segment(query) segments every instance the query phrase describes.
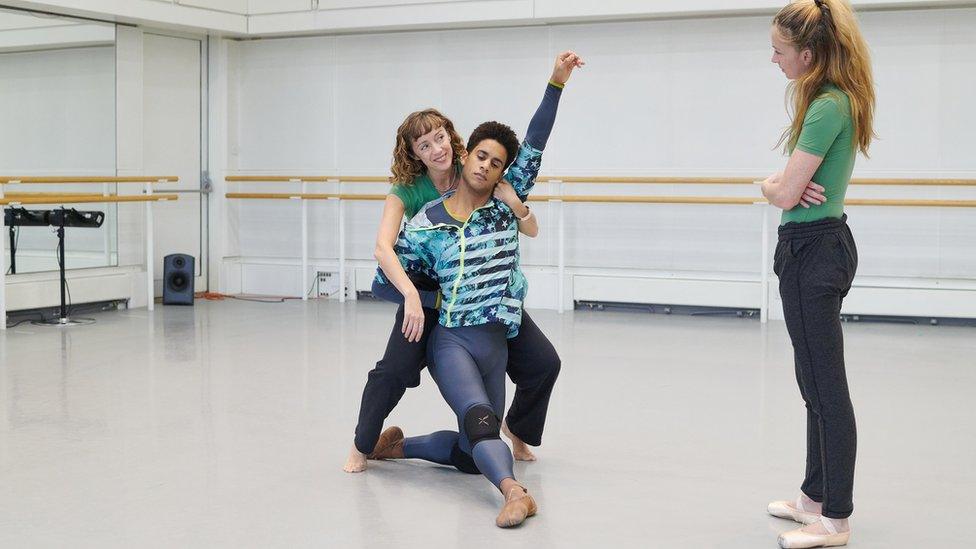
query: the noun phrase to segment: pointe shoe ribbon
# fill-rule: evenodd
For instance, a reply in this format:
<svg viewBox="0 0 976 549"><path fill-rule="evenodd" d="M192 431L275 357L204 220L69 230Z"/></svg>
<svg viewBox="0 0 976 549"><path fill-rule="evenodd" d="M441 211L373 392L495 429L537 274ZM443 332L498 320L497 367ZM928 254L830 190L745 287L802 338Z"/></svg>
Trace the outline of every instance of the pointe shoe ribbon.
<svg viewBox="0 0 976 549"><path fill-rule="evenodd" d="M778 540L780 545L783 549L800 549L820 547L828 547L843 546L848 544L850 536L850 531L843 532L839 532L830 519L822 517L820 522L828 533L824 534L806 532L801 529L786 532L780 535Z"/></svg>
<svg viewBox="0 0 976 549"><path fill-rule="evenodd" d="M766 511L773 516L790 520L807 525L820 521L821 515L818 513L804 509L801 496L795 502L785 501L775 501L769 504Z"/></svg>

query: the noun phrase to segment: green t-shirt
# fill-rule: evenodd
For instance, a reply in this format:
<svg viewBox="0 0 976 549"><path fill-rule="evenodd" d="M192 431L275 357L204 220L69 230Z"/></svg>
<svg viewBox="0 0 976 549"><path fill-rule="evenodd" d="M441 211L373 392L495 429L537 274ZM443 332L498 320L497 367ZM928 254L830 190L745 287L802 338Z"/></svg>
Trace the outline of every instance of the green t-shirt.
<svg viewBox="0 0 976 549"><path fill-rule="evenodd" d="M395 195L400 198L404 205L405 209L405 217L410 220L423 206L429 202L437 199L441 196L434 185L428 174L425 173L416 178L411 184L394 184L391 189L390 193Z"/></svg>
<svg viewBox="0 0 976 549"><path fill-rule="evenodd" d="M425 172L419 176L410 184L394 184L389 192L399 197L405 206L405 218L409 220L414 217L421 208L428 203L441 197L441 193L435 187L428 173ZM454 164L458 174L462 171L460 164Z"/></svg>
<svg viewBox="0 0 976 549"><path fill-rule="evenodd" d="M824 159L811 180L825 188L826 202L820 205L811 205L809 209L799 205L782 213L781 223L814 221L826 218L841 218L844 212L844 200L854 165L856 153L854 128L848 96L833 84L827 84L816 99L811 103L806 113L796 148Z"/></svg>

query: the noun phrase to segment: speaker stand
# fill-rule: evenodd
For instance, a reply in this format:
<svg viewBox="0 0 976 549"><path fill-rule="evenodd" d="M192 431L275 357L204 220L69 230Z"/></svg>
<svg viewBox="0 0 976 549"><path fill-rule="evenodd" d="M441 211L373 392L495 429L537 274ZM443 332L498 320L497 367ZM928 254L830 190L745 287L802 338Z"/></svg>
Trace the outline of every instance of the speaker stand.
<svg viewBox="0 0 976 549"><path fill-rule="evenodd" d="M46 320L35 320L30 323L34 325L45 326L62 326L90 324L94 323L94 319L82 319L74 320L69 318L66 303L66 291L67 285L65 267L65 232L64 221L67 215L61 215L61 224L57 227L58 245L58 253L60 281L60 312L59 317Z"/></svg>
<svg viewBox="0 0 976 549"><path fill-rule="evenodd" d="M9 229L10 251L10 274L16 274L16 248L17 244L15 227L10 225Z"/></svg>

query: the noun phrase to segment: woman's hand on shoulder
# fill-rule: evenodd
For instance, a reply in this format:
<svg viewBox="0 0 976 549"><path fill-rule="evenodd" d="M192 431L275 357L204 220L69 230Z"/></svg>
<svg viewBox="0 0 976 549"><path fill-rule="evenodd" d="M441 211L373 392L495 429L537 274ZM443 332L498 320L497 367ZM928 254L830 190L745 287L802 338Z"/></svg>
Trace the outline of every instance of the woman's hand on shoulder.
<svg viewBox="0 0 976 549"><path fill-rule="evenodd" d="M516 205L521 204L521 201L517 195L512 185L504 179L501 179L495 187L493 194L496 199L500 200L514 210Z"/></svg>

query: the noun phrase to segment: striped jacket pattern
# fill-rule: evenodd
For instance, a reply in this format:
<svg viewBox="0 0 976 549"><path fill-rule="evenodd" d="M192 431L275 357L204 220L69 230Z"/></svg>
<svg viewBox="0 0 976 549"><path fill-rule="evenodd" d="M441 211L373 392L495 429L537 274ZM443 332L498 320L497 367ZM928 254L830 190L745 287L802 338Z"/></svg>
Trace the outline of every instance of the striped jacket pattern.
<svg viewBox="0 0 976 549"><path fill-rule="evenodd" d="M483 206L475 210L462 226L431 222L426 213L449 197L450 192L424 206L401 230L394 248L406 273L427 276L438 282L442 296L439 321L445 328L500 323L508 325L508 338L518 335L527 284L519 264L518 229L516 216L507 205L493 197ZM514 162L504 176L512 185L520 199L524 201L533 186L541 165L542 152L523 142ZM379 268L376 283L391 284Z"/></svg>

